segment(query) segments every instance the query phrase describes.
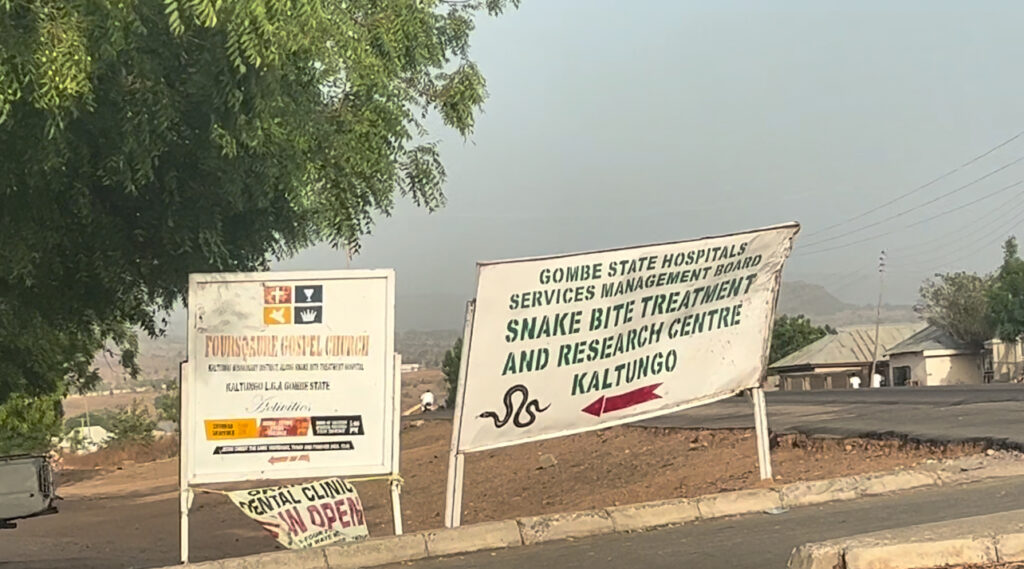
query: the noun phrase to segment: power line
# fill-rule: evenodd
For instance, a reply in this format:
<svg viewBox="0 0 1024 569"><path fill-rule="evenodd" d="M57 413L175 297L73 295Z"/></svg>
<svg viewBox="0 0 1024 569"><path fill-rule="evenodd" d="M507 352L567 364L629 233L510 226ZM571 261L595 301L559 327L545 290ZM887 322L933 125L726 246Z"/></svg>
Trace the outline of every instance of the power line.
<svg viewBox="0 0 1024 569"><path fill-rule="evenodd" d="M1024 202L1018 201L1015 207L1003 207L996 209L1000 214L993 217L988 213L984 216L973 221L971 224L975 230L964 233L951 235L953 241L957 244L963 244L967 238L978 234L985 230L990 228L996 223L1015 214L1024 211ZM948 240L919 243L913 247L903 248L898 248L893 250L898 258L903 254L904 255L909 251L919 251L923 249L928 249L935 250L937 244ZM987 223L981 224L982 220Z"/></svg>
<svg viewBox="0 0 1024 569"><path fill-rule="evenodd" d="M821 253L835 250L877 239L895 233L900 232L955 212L971 206L1011 189L1024 184L1024 178L1014 183L1000 188L990 193L971 201L949 209L924 219L905 225L899 227L895 229L846 243L822 249L809 251L801 251L794 253L796 257ZM1014 197L1024 195L1024 191L1015 195ZM881 224L891 219L882 220ZM1024 160L1024 156L1020 159Z"/></svg>
<svg viewBox="0 0 1024 569"><path fill-rule="evenodd" d="M1016 159L993 170L978 178L923 203L898 212L888 217L867 225L861 226L856 229L831 237L819 240L802 246L810 247L829 242L851 235L882 224L912 212L923 207L927 206L970 187L978 183L1023 161L1024 161L1024 156L1021 156Z"/></svg>
<svg viewBox="0 0 1024 569"><path fill-rule="evenodd" d="M1008 225L1001 226L985 234L978 240L973 241L964 255L950 259L940 260L952 251L961 251L965 248L955 248L951 250L944 251L942 255L936 257L926 258L915 263L906 264L900 269L921 270L929 270L949 265L967 258L988 247L992 246L1002 240L1022 222L1024 222L1024 212L1019 212L1013 218ZM976 247L981 241L986 240Z"/></svg>
<svg viewBox="0 0 1024 569"><path fill-rule="evenodd" d="M984 230L992 228L992 224L1007 217L1013 217L1008 224L1002 224L994 231L988 231L979 238L970 240L965 247L956 247L945 251L940 255L917 259L908 264L892 263L896 272L905 273L915 271L923 271L930 270L962 260L974 255L979 251L991 246L1005 238L1007 233L1013 230L1019 224L1024 221L1024 201L1015 208L1003 211L1003 214L991 219L987 225L977 226L982 231L974 231L958 236L961 244L966 243L962 240L967 237L980 234ZM830 290L833 294L838 295L855 285L863 283L872 277L871 265L866 265L835 279L839 280L852 279L844 282ZM960 252L968 249L965 253L951 259L944 258L952 252Z"/></svg>
<svg viewBox="0 0 1024 569"><path fill-rule="evenodd" d="M929 187L986 157L998 150L1013 142L1024 135L1024 131L1021 131L979 155L922 185L912 189L876 207L843 221L834 224L805 235L809 237L820 234L863 218L886 207Z"/></svg>
<svg viewBox="0 0 1024 569"><path fill-rule="evenodd" d="M891 263L893 272L905 273L916 272L930 272L974 256L980 251L993 246L1006 238L1011 231L1024 221L1024 208L1016 208L1010 213L1017 213L1009 223L1002 225L995 231L986 232L980 239L973 240L968 246L966 252L964 247L956 248L946 251L942 255L918 260L914 263L907 264ZM855 285L864 283L872 278L871 266L863 266L849 275L857 277L829 290L831 293L838 296ZM943 259L952 251L964 251L961 255L948 259ZM990 229L992 225L982 226L982 229Z"/></svg>

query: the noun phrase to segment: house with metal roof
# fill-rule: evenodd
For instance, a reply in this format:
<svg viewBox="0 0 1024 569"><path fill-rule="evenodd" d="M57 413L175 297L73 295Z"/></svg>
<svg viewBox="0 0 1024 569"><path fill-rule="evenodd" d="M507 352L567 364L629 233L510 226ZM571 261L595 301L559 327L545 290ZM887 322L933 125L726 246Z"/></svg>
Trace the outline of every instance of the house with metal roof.
<svg viewBox="0 0 1024 569"><path fill-rule="evenodd" d="M934 326L928 326L887 350L892 376L892 384L898 386L908 385L913 386L980 384L986 382L986 351L980 347L969 345L956 339L946 331Z"/></svg>
<svg viewBox="0 0 1024 569"><path fill-rule="evenodd" d="M779 389L786 390L844 389L850 387L849 378L856 373L862 380L861 387L867 387L875 345L875 325L844 327L835 334L830 334L770 365L769 372L777 376ZM889 349L915 334L924 327L924 322L903 324L885 324L880 326L878 332L878 358L875 370L884 377L889 378L889 361L885 355Z"/></svg>

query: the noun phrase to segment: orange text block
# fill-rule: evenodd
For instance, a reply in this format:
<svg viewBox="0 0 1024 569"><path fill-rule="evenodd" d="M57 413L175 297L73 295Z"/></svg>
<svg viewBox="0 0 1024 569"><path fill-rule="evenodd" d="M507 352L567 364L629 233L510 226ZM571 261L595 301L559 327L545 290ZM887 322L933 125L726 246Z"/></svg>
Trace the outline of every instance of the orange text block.
<svg viewBox="0 0 1024 569"><path fill-rule="evenodd" d="M259 432L256 419L230 419L226 420L205 420L206 436L207 440L224 440L235 439L258 438Z"/></svg>

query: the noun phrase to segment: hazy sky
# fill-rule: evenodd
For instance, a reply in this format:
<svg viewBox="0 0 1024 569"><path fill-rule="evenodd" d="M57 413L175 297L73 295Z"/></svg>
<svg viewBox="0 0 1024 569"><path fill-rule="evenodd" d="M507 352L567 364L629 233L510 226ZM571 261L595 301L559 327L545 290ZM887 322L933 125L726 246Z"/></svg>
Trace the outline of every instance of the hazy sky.
<svg viewBox="0 0 1024 569"><path fill-rule="evenodd" d="M1024 178L1024 161L961 190L954 190L1024 155L1024 137L933 185L857 221L810 235L882 204L949 171L1024 130L1024 43L1021 39L1024 5L1010 2L844 2L802 2L524 0L521 8L495 20L480 19L472 50L487 77L490 98L470 140L436 129L449 175L447 208L432 215L403 203L391 218L380 220L353 267L395 267L399 276L399 294L447 292L471 295L475 285L475 261L684 239L795 220L805 226L785 277L823 283L841 299L866 304L877 294L876 264L880 248L890 250L887 301L911 303L922 278L937 270L989 271L1000 261L999 243L1024 221L1024 184L992 195L996 190ZM318 247L276 267L283 269L344 268L344 254ZM977 203L912 227L905 226L985 197ZM814 255L807 252L840 245L838 249Z"/></svg>

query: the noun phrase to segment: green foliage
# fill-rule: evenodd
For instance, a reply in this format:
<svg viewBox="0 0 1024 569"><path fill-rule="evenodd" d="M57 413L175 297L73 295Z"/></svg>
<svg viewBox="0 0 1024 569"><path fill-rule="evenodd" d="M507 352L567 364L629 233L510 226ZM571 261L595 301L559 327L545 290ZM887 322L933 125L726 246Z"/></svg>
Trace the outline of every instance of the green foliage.
<svg viewBox="0 0 1024 569"><path fill-rule="evenodd" d="M938 274L925 281L920 290L921 301L915 307L915 311L926 319L928 323L945 331L958 340L973 346L980 347L987 341L992 339L994 331L988 312L988 297L993 281L990 277L964 272Z"/></svg>
<svg viewBox="0 0 1024 569"><path fill-rule="evenodd" d="M486 94L484 77L469 56L469 41L478 13L498 14L519 0L345 0L110 0L54 2L0 0L0 247L0 403L13 393L53 394L67 381L87 387L98 380L91 357L112 339L127 370L137 374L134 328L156 336L166 324L161 315L183 297L190 272L257 270L314 242L356 248L378 214L390 214L398 194L431 211L442 206L445 171L424 119L433 113L463 136L469 135Z"/></svg>
<svg viewBox="0 0 1024 569"><path fill-rule="evenodd" d="M1016 342L1024 333L1024 262L1018 254L1018 245L1015 238L1011 237L1003 244L1004 257L1003 262L988 291L988 310L989 320L997 338L1007 342Z"/></svg>
<svg viewBox="0 0 1024 569"><path fill-rule="evenodd" d="M34 398L24 394L18 394L7 399L0 407L0 455L29 453L33 454L48 452L52 447L52 439L61 435L62 398L58 393Z"/></svg>
<svg viewBox="0 0 1024 569"><path fill-rule="evenodd" d="M114 420L119 411L114 409L105 409L91 412L88 415L84 413L73 416L64 420L64 432L68 433L75 429L84 425L101 427L109 432L112 432Z"/></svg>
<svg viewBox="0 0 1024 569"><path fill-rule="evenodd" d="M159 418L163 420L172 421L175 423L180 423L180 406L181 402L179 385L175 382L172 387L166 392L156 397L154 402Z"/></svg>
<svg viewBox="0 0 1024 569"><path fill-rule="evenodd" d="M774 363L825 336L830 333L834 334L835 330L828 326L823 327L815 326L803 315L791 316L783 315L776 319L773 328L769 361Z"/></svg>
<svg viewBox="0 0 1024 569"><path fill-rule="evenodd" d="M148 408L143 405L136 398L130 406L120 408L113 418L109 430L113 438L110 445L141 444L150 444L153 440L153 431L156 425Z"/></svg>
<svg viewBox="0 0 1024 569"><path fill-rule="evenodd" d="M447 389L446 403L449 408L454 407L458 384L463 340L460 338L454 342L453 347L445 353L442 364L442 371L445 377L445 382Z"/></svg>

